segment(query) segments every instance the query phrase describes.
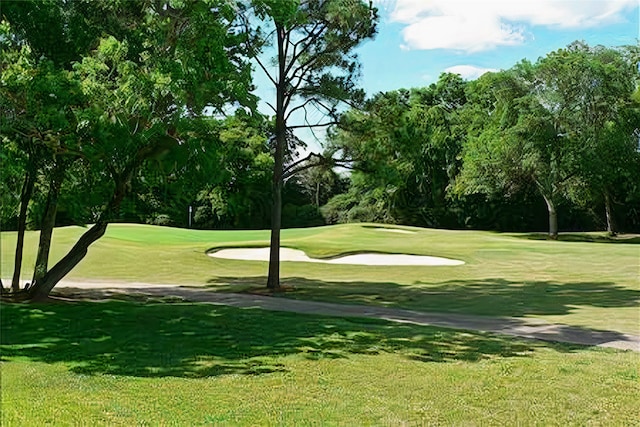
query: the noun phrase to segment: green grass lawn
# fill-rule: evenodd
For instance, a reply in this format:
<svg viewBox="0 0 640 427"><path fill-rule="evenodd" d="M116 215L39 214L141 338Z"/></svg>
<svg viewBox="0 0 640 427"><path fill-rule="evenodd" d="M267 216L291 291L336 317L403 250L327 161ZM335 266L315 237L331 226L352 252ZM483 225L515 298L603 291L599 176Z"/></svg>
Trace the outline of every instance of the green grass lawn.
<svg viewBox="0 0 640 427"><path fill-rule="evenodd" d="M283 283L296 288L285 297L362 304L372 304L421 310L500 316L535 317L567 324L636 334L640 334L640 246L636 239L622 239L609 244L602 234L592 233L560 236L568 241L545 241L535 234L504 234L491 232L438 230L403 227L416 233L406 234L382 232L371 224L348 224L337 226L283 230L283 246L304 250L309 256L326 257L361 251L419 254L453 258L465 261L463 266L413 267L371 267L284 262L281 267ZM138 225L116 224L110 226L105 237L90 248L89 255L69 276L69 280L118 281L183 284L209 287L221 291L244 291L265 287L267 262L214 259L204 253L214 247L268 245L269 231L198 231ZM52 262L60 258L84 230L77 227L55 229ZM2 233L2 277L11 276L15 233ZM33 265L38 234L29 232L24 265Z"/></svg>
<svg viewBox="0 0 640 427"><path fill-rule="evenodd" d="M133 301L84 302L38 305L0 304L0 336L1 424L9 426L54 425L554 425L636 425L640 409L640 356L636 353L524 340L487 334L352 318L337 318L155 300ZM453 267L366 267L283 262L283 282L296 288L282 297L401 307L413 309L500 316L538 317L569 324L638 334L640 289L638 282L640 247L631 240L609 244L601 234L574 234L559 242L539 240L540 235L413 229L414 234L383 233L370 224L283 230L283 244L321 258L362 251L420 254L461 259L467 264ZM266 262L213 259L205 251L218 247L267 245L269 234L265 231L199 231L121 224L110 226L106 236L91 248L88 256L67 279L74 280L173 283L208 287L219 292L251 290L265 286ZM52 263L61 257L83 231L79 227L55 229ZM11 276L15 233L1 233L2 278ZM25 265L33 265L37 233L28 234Z"/></svg>
<svg viewBox="0 0 640 427"><path fill-rule="evenodd" d="M197 304L110 301L49 304L38 306L1 304L2 426L70 425L418 425L635 425L640 407L640 362L637 353L520 340L485 334L366 320L291 314Z"/></svg>

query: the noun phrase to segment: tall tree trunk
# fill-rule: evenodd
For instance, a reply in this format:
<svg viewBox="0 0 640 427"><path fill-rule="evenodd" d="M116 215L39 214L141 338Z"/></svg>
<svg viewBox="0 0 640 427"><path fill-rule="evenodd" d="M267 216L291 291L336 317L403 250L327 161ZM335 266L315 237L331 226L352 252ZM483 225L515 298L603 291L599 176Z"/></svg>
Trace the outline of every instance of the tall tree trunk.
<svg viewBox="0 0 640 427"><path fill-rule="evenodd" d="M271 224L270 253L267 286L268 289L275 290L279 289L280 285L280 273L279 269L280 263L280 245L281 223L281 211L282 201L281 197L282 187L282 183L274 183L273 188L273 200Z"/></svg>
<svg viewBox="0 0 640 427"><path fill-rule="evenodd" d="M273 200L271 222L270 254L267 284L267 288L271 290L276 290L280 288L280 243L281 225L282 197L284 154L287 143L287 131L285 119L285 100L286 80L284 46L284 30L280 25L276 25L276 29L278 41L279 75L279 79L276 88L276 118L275 141L274 166L273 181L272 185L273 189Z"/></svg>
<svg viewBox="0 0 640 427"><path fill-rule="evenodd" d="M555 206L550 196L542 195L547 205L549 218L549 238L554 239L552 240L557 240L558 236L558 231L557 212Z"/></svg>
<svg viewBox="0 0 640 427"><path fill-rule="evenodd" d="M614 223L611 205L611 200L609 192L605 190L604 192L605 208L605 212L607 224L607 233L612 236L616 235L615 225Z"/></svg>
<svg viewBox="0 0 640 427"><path fill-rule="evenodd" d="M63 278L86 256L89 246L105 234L108 222L98 222L83 234L69 252L44 275L34 283L29 289L29 296L32 301L36 301L45 299L58 282Z"/></svg>
<svg viewBox="0 0 640 427"><path fill-rule="evenodd" d="M273 290L279 289L280 285L280 244L281 224L283 173L284 151L284 146L286 143L286 129L281 129L283 124L277 124L284 121L276 119L276 143L274 168L272 188L273 188L273 194L271 222L270 254L267 284L267 288Z"/></svg>
<svg viewBox="0 0 640 427"><path fill-rule="evenodd" d="M11 286L13 292L18 292L20 289L20 280L24 247L24 238L26 227L26 217L28 205L32 196L35 179L34 175L31 171L27 170L25 176L25 180L22 189L20 203L20 209L18 219L18 224L16 248L14 263L14 271Z"/></svg>
<svg viewBox="0 0 640 427"><path fill-rule="evenodd" d="M320 188L321 184L319 179L316 184L316 188L315 201L316 207L320 208Z"/></svg>
<svg viewBox="0 0 640 427"><path fill-rule="evenodd" d="M53 171L45 208L45 212L42 219L37 257L34 269L34 274L32 284L36 282L46 274L48 269L48 260L50 251L52 235L55 224L58 202L58 198L63 178L65 164L59 164Z"/></svg>

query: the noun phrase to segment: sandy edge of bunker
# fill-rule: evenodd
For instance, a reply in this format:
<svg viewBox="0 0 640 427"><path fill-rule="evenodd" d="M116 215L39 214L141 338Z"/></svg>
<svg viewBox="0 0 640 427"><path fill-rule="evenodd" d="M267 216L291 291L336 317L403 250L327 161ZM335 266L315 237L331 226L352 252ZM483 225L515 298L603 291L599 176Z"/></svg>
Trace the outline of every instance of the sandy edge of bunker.
<svg viewBox="0 0 640 427"><path fill-rule="evenodd" d="M310 258L306 253L300 250L289 248L280 248L280 261L330 264L355 265L382 266L450 266L463 265L464 261L438 257L418 255L396 254L368 253L353 254L327 259ZM225 248L208 252L208 255L215 258L235 260L252 261L269 261L269 247L263 247L261 248Z"/></svg>

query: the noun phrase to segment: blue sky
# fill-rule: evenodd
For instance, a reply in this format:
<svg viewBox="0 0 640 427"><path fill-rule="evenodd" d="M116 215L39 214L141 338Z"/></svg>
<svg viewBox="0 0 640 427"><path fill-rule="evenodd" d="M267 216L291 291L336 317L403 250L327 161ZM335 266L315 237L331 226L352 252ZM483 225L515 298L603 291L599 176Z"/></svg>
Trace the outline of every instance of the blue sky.
<svg viewBox="0 0 640 427"><path fill-rule="evenodd" d="M370 95L380 91L429 85L444 71L458 72L465 78L474 79L485 70L508 69L523 58L534 61L552 51L564 47L575 40L583 40L592 45L616 46L636 43L640 35L640 0L394 0L374 0L374 4L380 9L381 20L377 37L365 43L359 50L362 66L361 85Z"/></svg>
<svg viewBox="0 0 640 427"><path fill-rule="evenodd" d="M369 96L381 91L426 86L435 81L441 73L449 71L461 74L464 79L475 79L485 71L508 69L524 58L534 61L552 51L564 47L575 40L583 40L592 45L618 46L638 43L640 36L640 0L372 0L380 13L379 31L375 39L365 42L358 50L362 66L361 86ZM261 73L256 69L257 94L265 101L272 101L275 93ZM323 137L322 132L316 132L315 136L305 130L297 135L309 143L309 150L317 151ZM272 114L262 102L261 109L266 114ZM321 120L318 113L314 119Z"/></svg>

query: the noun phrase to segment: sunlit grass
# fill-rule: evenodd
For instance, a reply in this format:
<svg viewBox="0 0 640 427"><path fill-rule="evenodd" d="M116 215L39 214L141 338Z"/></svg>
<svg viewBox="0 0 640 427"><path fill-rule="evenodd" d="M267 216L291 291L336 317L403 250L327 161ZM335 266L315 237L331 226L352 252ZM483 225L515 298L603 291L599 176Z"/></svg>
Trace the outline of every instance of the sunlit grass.
<svg viewBox="0 0 640 427"><path fill-rule="evenodd" d="M111 301L70 303L37 306L1 304L1 425L491 425L633 425L640 408L640 358L634 353L522 340L486 334L366 320L290 314L198 304ZM415 234L384 233L370 225L343 225L283 231L283 244L320 258L361 251L432 255L464 260L466 265L451 267L366 267L283 262L283 282L296 289L285 297L497 316L539 317L570 324L638 334L640 287L638 282L640 246L628 243L597 243L586 241L545 241L534 235L404 228ZM200 231L120 224L112 226L68 279L75 280L169 283L208 287L217 291L253 290L265 286L266 262L213 259L205 251L215 247L268 245L268 231ZM55 230L52 263L61 257L83 231L75 226ZM15 233L2 233L2 277L11 276ZM38 234L27 234L26 266L33 264ZM604 240L601 234L587 234L584 240Z"/></svg>
<svg viewBox="0 0 640 427"><path fill-rule="evenodd" d="M283 246L304 250L309 256L328 257L352 252L373 251L438 256L463 260L467 264L460 266L415 267L371 267L283 262L281 270L284 283L295 288L287 297L348 303L373 304L423 310L502 316L539 317L550 321L595 328L640 334L640 245L621 239L608 244L604 233L573 234L560 237L571 241L548 241L535 234L504 234L491 232L440 230L400 227L415 233L405 234L382 232L372 224L346 224L337 226L283 230ZM115 223L109 227L106 235L91 248L87 257L69 276L68 280L119 281L196 285L222 291L244 291L265 287L267 262L216 259L207 256L205 251L216 247L268 245L269 231L201 231ZM60 258L84 230L77 227L55 229L52 262ZM2 277L11 275L15 233L2 233ZM30 232L27 236L25 266L33 265L38 233ZM25 268L24 280L32 274Z"/></svg>
<svg viewBox="0 0 640 427"><path fill-rule="evenodd" d="M197 304L113 302L65 303L37 306L1 304L1 400L3 426L63 425L367 425L634 425L640 405L640 359L634 353L513 339L486 334L365 320L291 314Z"/></svg>

